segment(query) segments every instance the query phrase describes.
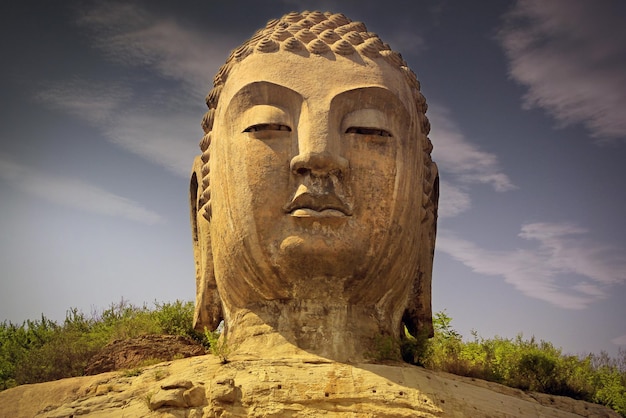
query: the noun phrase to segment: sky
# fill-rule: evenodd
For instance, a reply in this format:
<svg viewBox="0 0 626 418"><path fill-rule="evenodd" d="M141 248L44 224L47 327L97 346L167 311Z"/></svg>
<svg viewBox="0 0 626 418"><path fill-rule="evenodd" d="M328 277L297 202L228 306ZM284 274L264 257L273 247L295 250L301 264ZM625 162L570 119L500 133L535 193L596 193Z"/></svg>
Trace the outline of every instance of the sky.
<svg viewBox="0 0 626 418"><path fill-rule="evenodd" d="M230 52L268 21L293 10L330 10L362 22L404 57L419 78L429 106L433 155L441 174L441 194L433 280L433 310L453 317L452 326L469 340L473 329L484 338L525 336L549 341L569 355L605 351L613 356L626 347L626 203L626 3L621 0L483 0L479 2L423 0L351 1L258 0L234 1L21 1L4 1L0 7L0 93L0 319L17 323L44 315L60 322L74 306L89 315L123 299L135 304L195 299L195 281L188 205L189 175L202 133L200 125L213 77Z"/></svg>

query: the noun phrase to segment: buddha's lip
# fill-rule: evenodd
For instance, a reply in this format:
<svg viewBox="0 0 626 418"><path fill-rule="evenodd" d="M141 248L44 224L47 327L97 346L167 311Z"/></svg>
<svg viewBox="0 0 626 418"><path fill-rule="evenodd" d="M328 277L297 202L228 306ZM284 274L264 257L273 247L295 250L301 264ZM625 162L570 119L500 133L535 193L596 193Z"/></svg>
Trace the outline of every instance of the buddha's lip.
<svg viewBox="0 0 626 418"><path fill-rule="evenodd" d="M346 216L351 216L352 212L348 206L338 197L334 194L322 194L302 193L296 197L284 207L284 211L295 216L304 216L304 214L316 217L323 217L326 215L335 217L342 214Z"/></svg>

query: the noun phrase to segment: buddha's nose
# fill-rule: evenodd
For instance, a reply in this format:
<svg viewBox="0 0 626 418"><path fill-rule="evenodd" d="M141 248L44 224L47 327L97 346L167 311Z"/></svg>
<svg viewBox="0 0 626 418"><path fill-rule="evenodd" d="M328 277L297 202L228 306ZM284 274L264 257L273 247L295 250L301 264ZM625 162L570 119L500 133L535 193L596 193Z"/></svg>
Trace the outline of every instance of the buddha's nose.
<svg viewBox="0 0 626 418"><path fill-rule="evenodd" d="M301 153L292 158L290 165L292 173L303 176L309 174L318 177L325 177L333 174L340 177L344 175L349 165L348 160L337 154L326 150L322 151L309 151Z"/></svg>

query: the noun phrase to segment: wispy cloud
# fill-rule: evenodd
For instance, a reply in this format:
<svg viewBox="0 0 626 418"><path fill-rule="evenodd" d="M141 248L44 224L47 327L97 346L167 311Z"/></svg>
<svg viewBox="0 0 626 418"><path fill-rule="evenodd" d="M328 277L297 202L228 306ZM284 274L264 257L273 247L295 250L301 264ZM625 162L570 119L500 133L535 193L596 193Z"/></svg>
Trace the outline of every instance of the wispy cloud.
<svg viewBox="0 0 626 418"><path fill-rule="evenodd" d="M450 255L470 268L476 273L504 277L505 281L529 297L540 299L560 307L570 309L584 309L592 303L607 296L609 287L626 284L626 258L623 250L590 240L585 229L572 224L562 223L530 223L522 226L519 237L536 244L533 249L493 250L485 249L448 231L440 231L437 240L437 249Z"/></svg>
<svg viewBox="0 0 626 418"><path fill-rule="evenodd" d="M163 166L175 174L185 177L189 176L191 164L195 155L199 153L198 143L202 133L199 122L199 118L195 118L190 115L176 114L159 116L153 113L148 114L141 111L131 111L116 118L115 123L104 128L105 135L112 141L134 153Z"/></svg>
<svg viewBox="0 0 626 418"><path fill-rule="evenodd" d="M37 97L40 101L53 108L58 109L87 122L98 128L107 139L131 152L166 168L174 174L185 177L189 175L191 161L199 151L198 144L202 134L199 112L179 112L175 97L164 103L154 99L155 106L131 102L132 91L121 86L102 83L89 83L84 80L76 78L62 82L58 82L41 90Z"/></svg>
<svg viewBox="0 0 626 418"><path fill-rule="evenodd" d="M441 218L448 218L456 216L470 209L471 207L471 199L468 192L443 179L440 183L440 196L438 208L438 216Z"/></svg>
<svg viewBox="0 0 626 418"><path fill-rule="evenodd" d="M600 284L609 284L626 283L626 256L624 250L616 248L586 238L587 230L572 224L532 223L523 226L519 236L527 240L534 240L540 244L539 249L545 254L549 256L550 264L556 270L570 271L587 277Z"/></svg>
<svg viewBox="0 0 626 418"><path fill-rule="evenodd" d="M622 336L612 339L611 342L617 345L626 345L626 335L622 335Z"/></svg>
<svg viewBox="0 0 626 418"><path fill-rule="evenodd" d="M36 99L50 106L85 120L93 124L104 124L112 118L122 105L128 102L132 95L131 89L118 83L106 83L90 81L75 77L69 80L51 83L42 88L36 95Z"/></svg>
<svg viewBox="0 0 626 418"><path fill-rule="evenodd" d="M497 192L503 192L516 188L508 176L501 171L496 155L483 151L477 146L467 140L453 120L449 112L445 107L434 104L429 104L428 118L431 122L432 128L430 136L434 144L433 157L438 163L443 172L451 174L456 181L467 184L474 184L478 183L491 185Z"/></svg>
<svg viewBox="0 0 626 418"><path fill-rule="evenodd" d="M478 184L489 184L497 193L512 190L516 188L509 178L501 169L496 155L484 151L468 140L455 123L451 114L444 106L430 103L428 114L433 129L429 135L434 145L433 158L438 164L442 178L440 191L439 217L444 218L455 217L471 208L470 186Z"/></svg>
<svg viewBox="0 0 626 418"><path fill-rule="evenodd" d="M120 217L147 224L153 224L163 222L162 218L159 214L143 207L135 201L116 195L98 187L80 180L62 177L57 177L14 162L0 155L0 177L17 189L31 194L46 201L68 207L102 215Z"/></svg>
<svg viewBox="0 0 626 418"><path fill-rule="evenodd" d="M606 140L613 138L626 138L626 40L626 27L623 20L626 15L626 5L619 0L608 0L591 2L563 0L519 0L505 18L498 38L509 61L510 76L529 89L522 99L526 108L539 107L544 109L562 125L584 123L593 137Z"/></svg>
<svg viewBox="0 0 626 418"><path fill-rule="evenodd" d="M224 61L229 51L228 45L233 43L218 33L205 33L181 23L172 18L154 14L136 4L125 2L106 2L88 10L79 18L78 23L92 33L94 45L104 51L109 59L126 65L147 67L155 71L163 77L177 81L193 95L204 97L215 73Z"/></svg>
<svg viewBox="0 0 626 418"><path fill-rule="evenodd" d="M223 35L206 33L183 25L169 17L155 15L137 4L117 2L109 2L84 11L77 21L88 32L95 47L104 52L105 59L121 65L142 67L150 74L168 81L164 90L139 90L144 83L133 83L133 79L107 82L75 78L48 84L40 89L36 96L43 103L86 121L99 128L108 140L144 158L161 165L177 175L188 176L191 162L198 151L198 144L203 134L200 125L203 107L203 98L208 92L214 74L227 57L230 42L225 42Z"/></svg>

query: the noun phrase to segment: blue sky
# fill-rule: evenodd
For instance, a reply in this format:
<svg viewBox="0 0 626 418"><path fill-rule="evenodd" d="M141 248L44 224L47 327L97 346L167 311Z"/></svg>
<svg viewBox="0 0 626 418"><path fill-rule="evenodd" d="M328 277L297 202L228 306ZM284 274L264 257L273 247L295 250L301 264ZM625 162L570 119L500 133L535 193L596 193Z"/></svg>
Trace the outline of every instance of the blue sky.
<svg viewBox="0 0 626 418"><path fill-rule="evenodd" d="M485 337L523 335L548 340L572 354L606 351L613 355L626 344L626 196L624 189L626 150L626 5L623 1L401 1L200 1L50 2L28 0L0 5L2 65L0 69L0 232L0 319L18 322L44 314L60 321L71 306L90 314L124 298L136 304L193 299L195 286L187 196L190 167L202 134L200 123L213 76L228 54L268 20L293 10L331 10L363 22L402 55L417 74L428 102L434 155L441 172L440 218L433 281L433 310L447 310L456 329L468 338L473 328Z"/></svg>

